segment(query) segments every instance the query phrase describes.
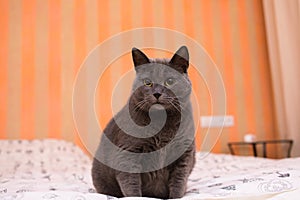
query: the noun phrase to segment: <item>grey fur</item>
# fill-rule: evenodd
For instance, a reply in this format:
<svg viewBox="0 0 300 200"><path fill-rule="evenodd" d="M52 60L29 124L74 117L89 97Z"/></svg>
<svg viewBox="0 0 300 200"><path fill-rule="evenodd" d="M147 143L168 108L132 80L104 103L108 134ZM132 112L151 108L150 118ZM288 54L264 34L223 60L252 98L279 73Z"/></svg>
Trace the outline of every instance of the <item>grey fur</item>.
<svg viewBox="0 0 300 200"><path fill-rule="evenodd" d="M186 190L186 185L188 177L194 165L195 161L194 125L190 100L191 84L187 74L188 62L188 52L186 47L181 47L174 55L171 59L150 59L138 49L133 48L132 52L134 65L136 70L136 77L132 89L132 93L127 103L124 107L108 124L104 130L104 134L113 144L121 149L131 152L138 153L150 153L162 149L169 144L170 148L165 151L161 151L160 156L154 157L146 160L128 157L123 154L112 151L108 148L107 141L102 138L93 162L92 173L93 183L97 192L117 197L132 196L141 196L161 198L179 198L183 196ZM137 137L127 134L120 128L116 122L118 120L125 124L129 124L129 119L125 115L126 108L129 111L131 119L139 126L145 127L150 124L155 124L150 128L157 129L157 134L150 137L142 137L146 133L141 131L134 134L141 134L141 137ZM131 173L126 170L117 170L104 164L100 158L109 160L117 165L125 168L129 166L134 170L140 170L140 173ZM150 117L149 110L155 104L163 105L164 111L159 108L154 109ZM166 120L163 127L156 126L163 116L166 112ZM152 85L148 86L144 85L145 78L152 81ZM174 157L179 158L167 165L168 161ZM147 170L149 166L156 170L151 171ZM176 154L182 150L182 155ZM171 76L172 80L168 80Z"/></svg>

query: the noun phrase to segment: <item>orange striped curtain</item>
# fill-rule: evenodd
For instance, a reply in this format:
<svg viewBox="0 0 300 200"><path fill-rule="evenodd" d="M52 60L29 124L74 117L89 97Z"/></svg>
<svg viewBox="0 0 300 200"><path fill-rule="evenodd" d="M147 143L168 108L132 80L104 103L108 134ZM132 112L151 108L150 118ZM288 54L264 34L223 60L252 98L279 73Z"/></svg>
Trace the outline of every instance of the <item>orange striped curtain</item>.
<svg viewBox="0 0 300 200"><path fill-rule="evenodd" d="M260 0L152 0L143 1L137 0L73 0L0 0L0 25L1 29L0 34L0 135L0 139L23 138L27 139L40 138L61 138L81 144L75 128L72 113L72 94L75 78L82 63L92 49L98 44L118 33L136 28L149 27L160 27L178 31L192 38L204 47L215 62L220 72L225 85L227 100L227 115L234 115L235 123L233 127L224 128L220 137L215 141L216 130L211 129L209 134L203 135L207 130L198 126L196 138L198 149L206 145L202 143L204 136L209 145L214 144L213 152L227 152L227 142L242 140L245 133L250 132L256 134L259 139L269 139L278 137L274 132L273 103L270 81L269 64L268 60L262 4ZM109 97L117 79L133 67L129 53L112 63L112 68L105 72L105 90ZM190 72L196 97L199 105L199 112L196 117L212 114L212 107L206 86L197 74L192 66ZM112 115L111 109L98 111L98 115L101 125L105 125ZM97 101L98 106L112 100L98 92ZM149 51L149 56L170 56L171 54ZM125 102L128 95L125 91L119 102ZM156 38L147 38L155 43ZM215 77L212 73L208 79ZM127 45L125 41L119 45Z"/></svg>

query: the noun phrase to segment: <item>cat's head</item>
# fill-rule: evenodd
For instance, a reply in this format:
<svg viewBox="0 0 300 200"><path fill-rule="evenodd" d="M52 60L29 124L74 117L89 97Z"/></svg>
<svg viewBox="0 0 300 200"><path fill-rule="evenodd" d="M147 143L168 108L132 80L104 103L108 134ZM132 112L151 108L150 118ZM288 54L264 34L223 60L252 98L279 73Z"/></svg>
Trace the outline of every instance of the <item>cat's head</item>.
<svg viewBox="0 0 300 200"><path fill-rule="evenodd" d="M184 105L188 102L191 91L191 83L188 77L187 72L189 65L189 56L188 49L184 46L180 47L171 59L150 59L140 50L136 48L132 48L132 57L136 73L136 77L133 86L132 94L130 100L131 104L134 105L134 109L139 110L148 111L151 106L159 104L158 108L162 106L167 110L175 110L180 111Z"/></svg>

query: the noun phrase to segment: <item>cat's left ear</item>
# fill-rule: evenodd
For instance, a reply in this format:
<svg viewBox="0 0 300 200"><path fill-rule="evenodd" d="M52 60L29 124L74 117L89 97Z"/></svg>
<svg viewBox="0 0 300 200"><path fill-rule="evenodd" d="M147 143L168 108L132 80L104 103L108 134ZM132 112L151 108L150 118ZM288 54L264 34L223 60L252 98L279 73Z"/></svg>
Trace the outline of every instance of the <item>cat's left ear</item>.
<svg viewBox="0 0 300 200"><path fill-rule="evenodd" d="M187 73L187 71L189 64L189 55L188 50L186 46L183 46L179 48L173 56L170 61L170 64L174 66L176 70L183 73Z"/></svg>
<svg viewBox="0 0 300 200"><path fill-rule="evenodd" d="M132 47L132 56L135 68L141 65L142 65L146 64L150 62L148 57L140 50L134 47L133 49Z"/></svg>

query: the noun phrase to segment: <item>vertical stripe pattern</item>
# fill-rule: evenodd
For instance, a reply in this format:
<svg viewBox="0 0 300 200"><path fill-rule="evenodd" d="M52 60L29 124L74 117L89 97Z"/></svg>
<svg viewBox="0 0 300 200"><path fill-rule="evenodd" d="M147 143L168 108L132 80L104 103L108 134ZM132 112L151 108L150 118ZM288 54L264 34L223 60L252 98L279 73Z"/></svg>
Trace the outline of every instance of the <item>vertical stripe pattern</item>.
<svg viewBox="0 0 300 200"><path fill-rule="evenodd" d="M222 76L225 86L227 98L227 114L234 116L235 123L233 127L224 128L220 138L216 140L217 131L212 128L207 136L207 130L198 126L196 137L197 146L199 150L214 143L213 152L228 152L227 145L228 141L238 141L243 139L244 134L250 132L256 134L258 139L270 139L278 137L274 134L273 103L262 4L260 0L193 0L189 1L181 0L167 0L163 1L155 0L146 1L132 0L125 1L117 0L77 0L73 1L63 0L21 0L0 0L1 17L0 22L0 53L0 90L1 94L0 105L0 138L63 138L81 145L81 139L76 130L72 116L72 94L74 81L82 63L92 49L110 37L121 32L136 28L149 27L155 27L166 28L181 32L201 44L215 62ZM113 100L119 107L127 100L130 91L122 91L130 86L130 81L126 82L114 89L120 77L132 70L132 64L130 51L112 62L99 81L99 86L95 94L96 100L95 106L99 122L103 128L111 117L113 112L110 106L112 101L111 95L120 101ZM199 106L199 111L195 112L195 119L214 113L213 109L217 109L218 105L213 105L210 94L211 90L219 90L214 86L207 87L204 79L214 80L218 77L207 68L202 67L203 71L198 73L195 66L191 66L189 71L193 84L193 102ZM150 44L162 44L174 51L186 42L164 35L148 34L139 38L133 34L128 41L116 41L113 47L107 49L107 54L113 53L116 49L126 47L129 43L142 42ZM150 56L171 56L171 53L160 50L144 50ZM86 141L93 142L94 135L89 135L89 119L86 118L87 133L84 137ZM87 104L89 95L80 97L83 105ZM86 88L90 78L86 76ZM208 63L195 63L204 66ZM90 114L83 111L82 116ZM189 48L192 56L193 48Z"/></svg>

